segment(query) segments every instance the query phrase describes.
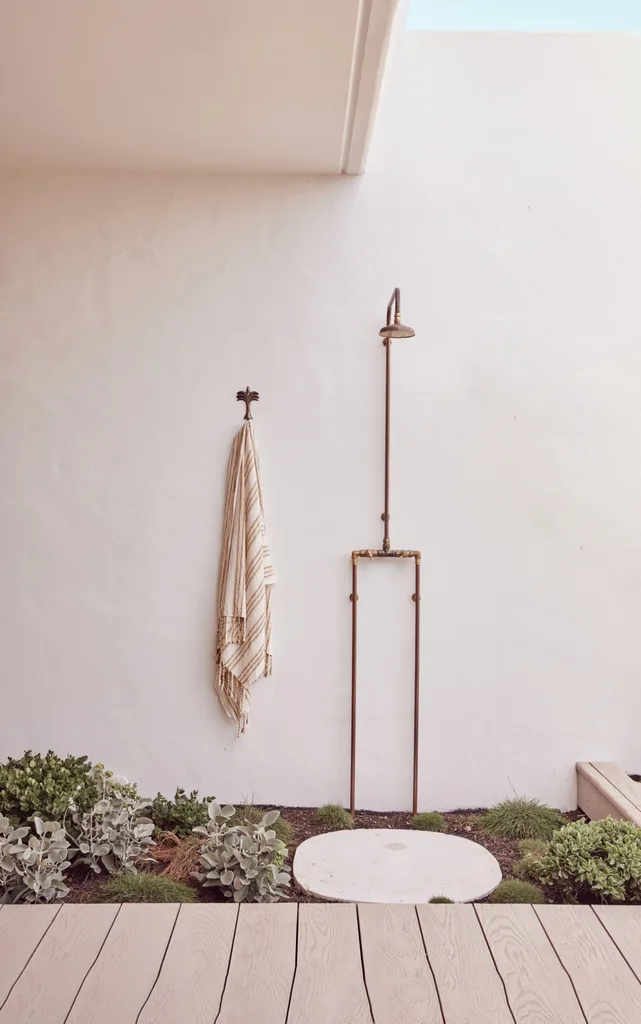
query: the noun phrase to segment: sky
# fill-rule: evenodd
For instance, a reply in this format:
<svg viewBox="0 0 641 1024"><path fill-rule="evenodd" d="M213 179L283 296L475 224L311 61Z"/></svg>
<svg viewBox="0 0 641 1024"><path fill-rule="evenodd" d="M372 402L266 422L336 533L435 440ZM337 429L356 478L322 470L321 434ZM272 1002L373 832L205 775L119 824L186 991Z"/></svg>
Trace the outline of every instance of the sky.
<svg viewBox="0 0 641 1024"><path fill-rule="evenodd" d="M407 29L454 31L458 30L471 31L608 31L641 32L641 0L410 0Z"/></svg>

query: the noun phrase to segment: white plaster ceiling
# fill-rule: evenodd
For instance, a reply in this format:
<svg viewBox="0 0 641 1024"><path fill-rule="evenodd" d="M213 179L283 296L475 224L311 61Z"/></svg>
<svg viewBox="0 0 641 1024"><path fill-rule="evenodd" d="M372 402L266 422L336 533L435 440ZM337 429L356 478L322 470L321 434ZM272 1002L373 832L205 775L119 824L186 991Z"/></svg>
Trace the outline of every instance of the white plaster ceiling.
<svg viewBox="0 0 641 1024"><path fill-rule="evenodd" d="M157 169L226 172L347 173L361 172L396 0L0 0L0 167Z"/></svg>

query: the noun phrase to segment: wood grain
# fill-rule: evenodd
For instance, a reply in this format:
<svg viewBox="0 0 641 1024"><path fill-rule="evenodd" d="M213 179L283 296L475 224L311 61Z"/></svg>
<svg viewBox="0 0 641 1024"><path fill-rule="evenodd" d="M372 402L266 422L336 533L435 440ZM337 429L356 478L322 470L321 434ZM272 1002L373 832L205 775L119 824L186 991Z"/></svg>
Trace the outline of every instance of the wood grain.
<svg viewBox="0 0 641 1024"><path fill-rule="evenodd" d="M534 908L562 963L572 980L585 1015L590 1024L634 1024L641 1019L641 985L602 926L593 910L588 906L546 905Z"/></svg>
<svg viewBox="0 0 641 1024"><path fill-rule="evenodd" d="M297 904L244 904L240 908L227 981L217 1024L285 1024L287 1010L295 968L296 954Z"/></svg>
<svg viewBox="0 0 641 1024"><path fill-rule="evenodd" d="M373 1024L363 978L356 909L354 904L309 904L299 904L298 962L292 995L288 1024Z"/></svg>
<svg viewBox="0 0 641 1024"><path fill-rule="evenodd" d="M594 906L593 909L613 941L636 975L641 981L641 908L634 906Z"/></svg>
<svg viewBox="0 0 641 1024"><path fill-rule="evenodd" d="M140 1024L212 1024L219 1011L228 968L239 906L232 904L214 904L192 905L184 904L180 909L174 930L165 957L160 975L139 1018Z"/></svg>
<svg viewBox="0 0 641 1024"><path fill-rule="evenodd" d="M25 967L31 955L61 909L59 905L18 906L8 905L3 907L0 917L0 1007L4 1004L12 987Z"/></svg>
<svg viewBox="0 0 641 1024"><path fill-rule="evenodd" d="M148 904L124 904L121 908L102 949L79 992L68 1018L70 1024L133 1024L155 983L179 908L177 904L152 905Z"/></svg>
<svg viewBox="0 0 641 1024"><path fill-rule="evenodd" d="M68 905L63 906L41 941L0 1012L0 1024L63 1024L87 973L95 960L119 910L118 905Z"/></svg>
<svg viewBox="0 0 641 1024"><path fill-rule="evenodd" d="M598 771L589 762L578 762L577 767L577 799L579 807L593 820L599 820L609 817L631 821L641 827L641 813L635 805Z"/></svg>
<svg viewBox="0 0 641 1024"><path fill-rule="evenodd" d="M472 905L428 905L417 906L418 914L428 959L433 970L446 1024L515 1024L507 1003L502 981L497 972L476 914Z"/></svg>
<svg viewBox="0 0 641 1024"><path fill-rule="evenodd" d="M521 905L498 905L484 904L476 908L497 968L504 982L510 1006L517 1024L586 1024L570 981L531 906Z"/></svg>
<svg viewBox="0 0 641 1024"><path fill-rule="evenodd" d="M436 988L425 954L415 908L409 905L361 904L358 908L362 954L366 983L376 1024L443 1024Z"/></svg>
<svg viewBox="0 0 641 1024"><path fill-rule="evenodd" d="M611 784L628 800L641 812L641 785L630 779L626 772L616 764L611 762L592 762L592 767L597 771Z"/></svg>

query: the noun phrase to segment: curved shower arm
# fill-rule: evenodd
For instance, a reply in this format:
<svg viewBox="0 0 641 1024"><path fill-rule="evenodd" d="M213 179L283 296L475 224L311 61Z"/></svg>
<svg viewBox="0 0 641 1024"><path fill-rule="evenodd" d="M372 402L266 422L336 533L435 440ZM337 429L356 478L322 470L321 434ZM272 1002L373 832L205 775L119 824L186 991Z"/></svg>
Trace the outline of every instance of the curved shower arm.
<svg viewBox="0 0 641 1024"><path fill-rule="evenodd" d="M391 326L393 322L400 323L401 318L400 303L400 288L395 288L387 308L387 326ZM392 318L392 310L394 307L394 318Z"/></svg>

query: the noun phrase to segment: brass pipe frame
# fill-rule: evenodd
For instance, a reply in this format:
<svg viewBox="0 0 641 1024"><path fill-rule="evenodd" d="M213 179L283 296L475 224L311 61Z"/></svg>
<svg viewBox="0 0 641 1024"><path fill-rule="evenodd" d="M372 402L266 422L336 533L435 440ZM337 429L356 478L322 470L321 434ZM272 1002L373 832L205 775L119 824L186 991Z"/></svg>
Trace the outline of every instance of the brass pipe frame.
<svg viewBox="0 0 641 1024"><path fill-rule="evenodd" d="M351 693L351 741L350 764L350 814L355 814L356 754L357 667L357 603L359 598L358 591L358 563L360 558L377 559L415 559L415 591L412 597L415 603L414 684L413 760L413 785L412 814L418 814L418 775L420 688L420 580L421 552L414 550L390 550L362 549L352 551L352 591L350 598L352 605Z"/></svg>
<svg viewBox="0 0 641 1024"><path fill-rule="evenodd" d="M351 699L350 809L351 813L355 813L357 672L357 638L358 562L361 558L377 559L386 558L415 559L415 591L412 597L415 603L414 684L413 771L413 815L418 812L418 768L420 689L420 573L421 551L403 549L391 550L389 525L390 521L390 442L391 372L391 343L394 336L401 338L414 336L413 329L401 325L400 290L395 288L387 307L386 326L379 333L383 338L386 358L385 381L384 485L384 511L381 517L384 523L383 549L362 549L352 551L352 592L350 596L352 606ZM397 324L396 334L391 328Z"/></svg>

